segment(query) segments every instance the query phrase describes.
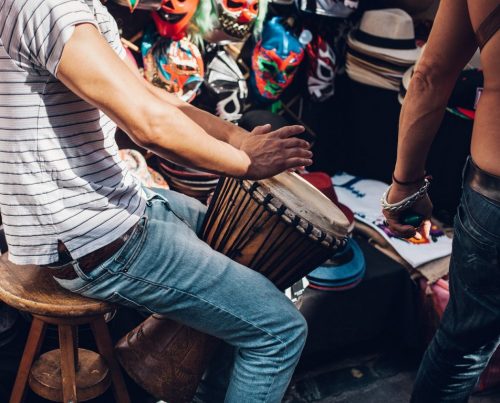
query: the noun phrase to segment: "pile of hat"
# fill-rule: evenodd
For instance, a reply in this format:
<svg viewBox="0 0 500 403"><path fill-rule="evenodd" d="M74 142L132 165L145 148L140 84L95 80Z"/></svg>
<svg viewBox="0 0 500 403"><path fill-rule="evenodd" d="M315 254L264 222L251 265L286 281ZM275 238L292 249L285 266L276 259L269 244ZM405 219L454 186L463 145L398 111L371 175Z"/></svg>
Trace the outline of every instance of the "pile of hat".
<svg viewBox="0 0 500 403"><path fill-rule="evenodd" d="M307 280L311 288L327 291L341 291L353 288L361 282L365 273L365 259L362 251L354 239L349 238L345 248L333 255L330 259L307 275ZM329 175L322 172L314 172L301 175L308 181L321 191L335 203L348 219L350 224L349 233L352 233L354 226L354 214L349 208L339 202Z"/></svg>
<svg viewBox="0 0 500 403"><path fill-rule="evenodd" d="M166 179L171 189L197 199L203 203L207 203L208 198L214 191L220 178L218 175L179 165L171 161L164 159L160 159L158 163L158 168L160 172Z"/></svg>
<svg viewBox="0 0 500 403"><path fill-rule="evenodd" d="M363 15L358 29L353 30L349 33L347 42L348 46L346 62L346 72L352 80L368 85L390 90L399 91L400 83L404 74L410 66L414 65L421 51L416 45L413 21L409 14L400 9L367 10Z"/></svg>

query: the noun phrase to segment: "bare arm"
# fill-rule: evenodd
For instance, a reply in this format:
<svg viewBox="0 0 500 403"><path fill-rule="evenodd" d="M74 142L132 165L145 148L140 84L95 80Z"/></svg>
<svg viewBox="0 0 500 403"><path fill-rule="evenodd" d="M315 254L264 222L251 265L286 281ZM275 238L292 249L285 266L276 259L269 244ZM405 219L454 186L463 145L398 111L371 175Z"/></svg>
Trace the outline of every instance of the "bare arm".
<svg viewBox="0 0 500 403"><path fill-rule="evenodd" d="M221 119L186 102L182 101L179 97L153 85L142 77L136 65L131 62L127 58L125 61L134 74L140 79L150 92L164 101L169 103L177 107L191 119L201 126L207 133L216 138L232 145L238 149L241 145L242 140L248 133L248 132L234 124L228 122Z"/></svg>
<svg viewBox="0 0 500 403"><path fill-rule="evenodd" d="M403 106L400 117L398 141L397 160L394 175L399 181L408 182L413 181L423 176L428 152L442 120L449 97L461 70L471 57L477 47L468 12L466 0L442 0L427 44L423 54L415 69ZM411 194L423 184L418 182L413 186L402 186L394 183L389 196L389 202L396 202ZM392 230L406 237L416 234L414 228L399 224L399 215L385 214ZM432 210L432 206L427 198L420 203L414 206L414 210L428 218Z"/></svg>
<svg viewBox="0 0 500 403"><path fill-rule="evenodd" d="M57 73L58 78L77 95L104 111L111 118L138 144L164 157L183 164L231 176L257 178L270 176L289 168L311 164L311 154L304 142L290 137L302 131L301 126L292 126L268 134L263 127L259 135L247 137L238 149L228 143L210 135L201 126L191 119L176 106L153 94L143 84L119 58L100 35L94 26L87 24L81 24L76 27L74 32L64 49Z"/></svg>

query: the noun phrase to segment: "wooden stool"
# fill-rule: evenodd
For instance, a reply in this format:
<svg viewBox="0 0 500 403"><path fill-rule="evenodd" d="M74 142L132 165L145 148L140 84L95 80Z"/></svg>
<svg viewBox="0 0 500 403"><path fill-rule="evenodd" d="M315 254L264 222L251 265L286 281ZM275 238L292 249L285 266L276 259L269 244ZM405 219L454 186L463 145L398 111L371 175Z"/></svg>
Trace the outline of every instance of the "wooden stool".
<svg viewBox="0 0 500 403"><path fill-rule="evenodd" d="M112 384L115 398L117 403L130 403L130 399L118 364L114 356L111 338L104 318L105 314L115 309L111 304L77 295L60 287L47 270L33 265L17 266L8 261L6 253L0 257L0 299L15 308L33 314L33 320L10 399L10 403L22 402L28 381L33 391L44 398L52 401L69 402L85 401L99 396ZM42 355L34 362L39 354L47 324L58 325L60 349L51 351ZM100 355L94 352L78 348L77 343L78 325L90 324Z"/></svg>

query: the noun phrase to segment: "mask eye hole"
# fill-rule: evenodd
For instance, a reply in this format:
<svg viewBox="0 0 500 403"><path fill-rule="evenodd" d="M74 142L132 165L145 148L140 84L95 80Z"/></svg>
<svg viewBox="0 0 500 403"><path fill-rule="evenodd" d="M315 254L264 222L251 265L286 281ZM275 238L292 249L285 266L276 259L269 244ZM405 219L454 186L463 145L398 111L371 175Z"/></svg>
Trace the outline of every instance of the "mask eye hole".
<svg viewBox="0 0 500 403"><path fill-rule="evenodd" d="M276 74L277 72L277 68L275 64L265 60L262 60L261 63L262 69L269 73L270 74Z"/></svg>

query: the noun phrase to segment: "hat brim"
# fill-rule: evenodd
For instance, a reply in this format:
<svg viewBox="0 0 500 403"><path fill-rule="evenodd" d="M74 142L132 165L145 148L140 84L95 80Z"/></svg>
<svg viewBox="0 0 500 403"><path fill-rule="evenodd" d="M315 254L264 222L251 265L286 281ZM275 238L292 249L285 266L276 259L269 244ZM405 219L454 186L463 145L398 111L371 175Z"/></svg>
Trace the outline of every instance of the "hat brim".
<svg viewBox="0 0 500 403"><path fill-rule="evenodd" d="M348 45L359 51L364 52L372 56L378 57L385 60L392 61L396 63L406 63L410 64L414 63L418 59L421 52L421 48L416 47L415 49L394 49L378 47L366 44L362 42L357 40L351 31L348 35Z"/></svg>
<svg viewBox="0 0 500 403"><path fill-rule="evenodd" d="M348 244L352 250L352 258L343 264L331 265L323 264L325 265L320 266L307 275L309 281L316 280L325 284L329 283L333 285L344 283L357 278L365 269L366 263L364 255L361 249L355 240L351 238L348 239Z"/></svg>
<svg viewBox="0 0 500 403"><path fill-rule="evenodd" d="M385 79L379 75L370 72L366 70L360 69L359 67L347 64L346 69L347 74L351 79L355 81L363 84L380 88L393 91L399 91L399 83L392 82L391 80Z"/></svg>

